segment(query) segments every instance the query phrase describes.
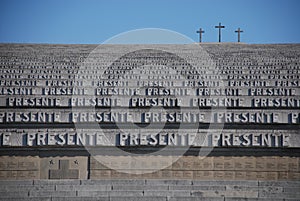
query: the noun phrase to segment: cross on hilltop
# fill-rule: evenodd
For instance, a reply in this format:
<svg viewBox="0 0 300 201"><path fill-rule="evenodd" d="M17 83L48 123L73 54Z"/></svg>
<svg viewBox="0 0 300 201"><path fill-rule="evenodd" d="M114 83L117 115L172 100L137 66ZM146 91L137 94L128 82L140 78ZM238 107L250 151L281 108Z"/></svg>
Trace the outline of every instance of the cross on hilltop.
<svg viewBox="0 0 300 201"><path fill-rule="evenodd" d="M235 31L235 33L238 33L238 42L240 42L240 33L244 32L243 31L243 29L242 31L239 27L238 30Z"/></svg>
<svg viewBox="0 0 300 201"><path fill-rule="evenodd" d="M219 44L221 41L221 29L225 28L225 26L220 23L218 23L220 24L214 27L217 28L219 33L218 38ZM204 32L204 31L201 27L200 29L195 32L199 34L199 43L203 42L202 41L202 35ZM240 33L244 32L243 31L243 29L242 31L239 27L236 31L235 29L235 33L238 33L238 42L240 42Z"/></svg>
<svg viewBox="0 0 300 201"><path fill-rule="evenodd" d="M221 24L220 22L218 26L216 26L214 27L219 29L219 42L221 42L221 29L226 27L222 25Z"/></svg>
<svg viewBox="0 0 300 201"><path fill-rule="evenodd" d="M201 27L196 33L199 33L199 41L201 44L202 40L202 33L204 33L204 29L203 31Z"/></svg>

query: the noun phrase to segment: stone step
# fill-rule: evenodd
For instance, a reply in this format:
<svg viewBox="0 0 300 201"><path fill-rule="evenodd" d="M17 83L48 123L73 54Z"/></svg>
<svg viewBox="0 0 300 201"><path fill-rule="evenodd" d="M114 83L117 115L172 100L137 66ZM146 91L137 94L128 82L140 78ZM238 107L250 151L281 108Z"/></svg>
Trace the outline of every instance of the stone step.
<svg viewBox="0 0 300 201"><path fill-rule="evenodd" d="M75 198L72 200L117 200L122 198L128 200L134 199L143 200L163 200L167 201L186 200L203 200L244 201L244 200L251 201L267 201L271 199L273 201L300 201L299 181L279 181L268 182L262 181L203 181L181 180L44 180L24 181L20 181L0 181L0 201L5 200L10 200L17 201L22 199L22 201L31 200L45 200L49 201L60 200L69 200L69 198Z"/></svg>
<svg viewBox="0 0 300 201"><path fill-rule="evenodd" d="M109 180L105 179L107 180L81 180L81 184L84 185L88 185L86 184L93 185L144 185L146 184L146 180L133 180L123 179L121 180L117 179Z"/></svg>
<svg viewBox="0 0 300 201"><path fill-rule="evenodd" d="M108 197L67 197L69 198L61 197L55 197L54 199L53 197L51 201L110 201L110 198Z"/></svg>
<svg viewBox="0 0 300 201"><path fill-rule="evenodd" d="M225 198L224 201L286 201L285 200L284 198L278 199L272 199L270 200L270 198Z"/></svg>
<svg viewBox="0 0 300 201"><path fill-rule="evenodd" d="M116 191L133 190L143 190L145 191L150 190L167 190L165 191L169 190L169 186L165 185L112 185L111 188L111 190Z"/></svg>
<svg viewBox="0 0 300 201"><path fill-rule="evenodd" d="M206 198L200 197L202 198L194 197L172 197L167 200L169 201L224 201L224 198L219 198L221 197L215 198Z"/></svg>
<svg viewBox="0 0 300 201"><path fill-rule="evenodd" d="M31 198L33 197L29 198L30 197L26 198L1 198L0 196L0 201L52 201L51 198L40 198L42 197L35 198Z"/></svg>
<svg viewBox="0 0 300 201"><path fill-rule="evenodd" d="M55 190L60 191L110 191L112 190L112 186L110 185L92 185L88 184L86 185L55 185ZM135 187L134 185L133 187Z"/></svg>

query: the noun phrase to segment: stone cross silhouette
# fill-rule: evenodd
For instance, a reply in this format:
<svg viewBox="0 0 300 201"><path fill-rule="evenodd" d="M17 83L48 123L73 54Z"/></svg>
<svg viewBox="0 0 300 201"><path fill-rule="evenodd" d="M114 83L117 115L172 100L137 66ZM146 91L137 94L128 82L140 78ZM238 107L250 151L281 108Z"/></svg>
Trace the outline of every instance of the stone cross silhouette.
<svg viewBox="0 0 300 201"><path fill-rule="evenodd" d="M235 31L235 33L238 33L238 42L240 42L240 33L244 32L243 31L243 29L242 31L239 27L238 30Z"/></svg>
<svg viewBox="0 0 300 201"><path fill-rule="evenodd" d="M78 179L79 177L79 170L77 169L69 169L69 160L59 160L59 169L57 170L50 170L49 173L49 179Z"/></svg>
<svg viewBox="0 0 300 201"><path fill-rule="evenodd" d="M203 31L201 27L196 33L199 33L199 43L203 42L202 41L202 33L204 33L204 29Z"/></svg>
<svg viewBox="0 0 300 201"><path fill-rule="evenodd" d="M226 27L222 25L221 24L220 22L218 26L216 26L214 27L219 29L219 42L221 42L221 29Z"/></svg>

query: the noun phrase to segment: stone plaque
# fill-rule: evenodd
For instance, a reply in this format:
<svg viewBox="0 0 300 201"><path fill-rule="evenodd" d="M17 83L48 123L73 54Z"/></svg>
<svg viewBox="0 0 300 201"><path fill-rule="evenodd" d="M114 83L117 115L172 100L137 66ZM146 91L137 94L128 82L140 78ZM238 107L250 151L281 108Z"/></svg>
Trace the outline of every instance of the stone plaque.
<svg viewBox="0 0 300 201"><path fill-rule="evenodd" d="M79 157L52 157L42 158L40 164L41 162L40 171L41 171L40 176L41 179L83 179L87 178L88 171L87 164L88 164L87 157L83 157L77 156Z"/></svg>

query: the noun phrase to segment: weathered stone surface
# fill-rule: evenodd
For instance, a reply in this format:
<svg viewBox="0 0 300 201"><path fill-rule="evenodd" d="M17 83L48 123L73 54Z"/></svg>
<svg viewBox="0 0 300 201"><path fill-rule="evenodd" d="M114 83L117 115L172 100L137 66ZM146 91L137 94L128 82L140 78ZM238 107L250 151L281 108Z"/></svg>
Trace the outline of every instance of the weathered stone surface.
<svg viewBox="0 0 300 201"><path fill-rule="evenodd" d="M188 201L201 201L199 200L204 201L224 201L224 198L216 198L200 197L202 198L196 197L170 197L168 201L179 201L183 200Z"/></svg>
<svg viewBox="0 0 300 201"><path fill-rule="evenodd" d="M149 191L153 190L151 191L157 190L164 191L169 190L170 186L164 185L134 185L130 184L132 185L113 185L111 186L111 190L117 191L136 190L140 190ZM175 188L174 190L176 190Z"/></svg>
<svg viewBox="0 0 300 201"><path fill-rule="evenodd" d="M12 180L5 181L7 180L0 180L0 187L4 187L8 185L9 187L9 185L14 186L22 186L20 185L24 186L22 185L26 186L29 186L33 184L33 181L31 180L20 180L16 181Z"/></svg>
<svg viewBox="0 0 300 201"><path fill-rule="evenodd" d="M225 198L226 201L267 201L270 199L268 198ZM274 199L276 198L272 199L272 200L277 201L284 201L287 199Z"/></svg>
<svg viewBox="0 0 300 201"><path fill-rule="evenodd" d="M76 196L76 191L46 191L42 190L44 191L30 191L29 194L30 197L69 197Z"/></svg>
<svg viewBox="0 0 300 201"><path fill-rule="evenodd" d="M77 196L82 197L109 197L110 193L109 191L79 191L77 194Z"/></svg>
<svg viewBox="0 0 300 201"><path fill-rule="evenodd" d="M144 178L151 179L157 179L161 178L168 179L172 179L177 178L182 179L207 180L211 179L224 180L292 180L297 181L300 177L298 166L295 169L289 168L284 171L281 165L269 165L274 161L283 159L288 164L297 164L299 160L295 157L286 157L274 156L270 157L266 156L258 157L232 157L230 156L222 157L222 160L232 161L232 163L237 160L236 167L232 170L225 169L222 171L218 166L208 166L207 161L215 160L215 157L207 157L198 163L198 157L194 156L188 156L186 159L184 155L179 161L187 161L184 163L189 163L189 161L195 161L187 166L178 165L178 161L173 164L173 167L167 167L166 169L160 170L150 174L139 174L135 175L127 174L109 169L110 168L103 169L98 166L90 165L90 179L115 179L119 178L128 179L139 179ZM60 160L69 160L69 170L79 170L78 175L76 175L83 179L87 178L88 170L88 157L58 157L42 158L34 157L36 164L40 164L39 167L33 166L31 170L10 170L6 168L7 170L0 171L1 180L9 180L16 179L20 180L25 179L36 179L40 178L45 179L49 179L49 170L54 171L59 170L59 166ZM11 157L5 156L3 159L2 164L8 165L11 160L16 160L16 157ZM255 168L251 168L247 171L242 171L244 166L250 163L253 164L253 160L256 163ZM100 164L97 160L92 164ZM270 166L274 167L269 170Z"/></svg>
<svg viewBox="0 0 300 201"><path fill-rule="evenodd" d="M51 201L111 201L112 199L108 197L66 197L68 198L64 197L62 197L56 198L58 197L53 197Z"/></svg>
<svg viewBox="0 0 300 201"><path fill-rule="evenodd" d="M172 186L169 186L169 189L172 190L216 190L221 191L225 190L225 186L221 185L220 186L216 185L205 186L203 185L191 185L193 186L185 185L176 185Z"/></svg>
<svg viewBox="0 0 300 201"><path fill-rule="evenodd" d="M88 158L86 157L82 157L78 156L76 157L52 157L42 158L41 161L41 179L83 179L87 178L87 173L88 167L87 169L88 161L87 163Z"/></svg>
<svg viewBox="0 0 300 201"><path fill-rule="evenodd" d="M2 180L19 179L17 180L30 179L39 179L40 169L40 161L38 157L26 156L28 157L14 156L0 156L1 160L0 165L0 179Z"/></svg>
<svg viewBox="0 0 300 201"><path fill-rule="evenodd" d="M130 180L115 180L116 185L111 183L112 180L99 180L95 181L89 180L70 180L66 180L64 185L62 180L38 180L43 182L39 182L29 183L25 186L10 182L10 186L0 185L0 200L18 200L22 199L26 200L40 198L44 200L50 199L55 200L69 200L73 198L76 200L104 200L111 198L110 200L118 200L122 197L131 200L135 199L148 200L158 199L159 200L220 200L250 200L265 201L272 198L272 200L297 200L299 194L297 186L299 182L285 182L275 181L271 182L243 181L206 181L182 180L178 181L164 180L136 180L133 182ZM133 185L140 182L144 185ZM119 184L124 184L123 186Z"/></svg>
<svg viewBox="0 0 300 201"><path fill-rule="evenodd" d="M23 198L25 197L21 198L1 198L0 196L0 201L52 201L52 198L44 198L40 197L36 198L31 197L29 198Z"/></svg>
<svg viewBox="0 0 300 201"><path fill-rule="evenodd" d="M191 185L192 183L192 181L190 180L154 180L148 179L150 180L146 180L146 184L149 185Z"/></svg>
<svg viewBox="0 0 300 201"><path fill-rule="evenodd" d="M168 198L166 197L153 196L147 197L149 196L146 196L142 197L128 197L128 200L135 201L168 201ZM110 201L123 201L124 199L124 197L112 197L111 196Z"/></svg>
<svg viewBox="0 0 300 201"><path fill-rule="evenodd" d="M299 199L299 194L296 190L299 185L300 173L299 149L300 145L300 92L299 59L300 46L296 44L278 45L214 44L199 45L105 45L97 52L90 53L97 46L89 45L44 45L0 44L0 199L25 200L50 200L119 200L125 197L132 200L235 200ZM88 55L98 59L96 64L88 63ZM173 149L156 153L169 144ZM99 162L95 156L103 156L106 160ZM213 147L224 149L215 152L208 149ZM141 156L129 157L129 153L134 154L139 153ZM221 128L210 128L212 122ZM190 145L194 150L183 150ZM100 146L96 151L91 148ZM83 152L83 147L88 148Z"/></svg>
<svg viewBox="0 0 300 201"><path fill-rule="evenodd" d="M33 185L35 186L31 185L1 185L0 187L0 191L5 192L9 192L15 189L18 189L18 191L53 191L55 190L55 186L53 185Z"/></svg>
<svg viewBox="0 0 300 201"><path fill-rule="evenodd" d="M1 195L0 199L1 198L17 198L26 197L24 198L28 197L29 193L28 191L18 191L18 189L13 189L10 191L5 191L3 192L2 190Z"/></svg>
<svg viewBox="0 0 300 201"><path fill-rule="evenodd" d="M246 186L256 186L258 185L258 181L249 181L245 180L239 181L229 181L231 180L221 181L217 180L213 181L208 180L206 181L199 181L195 180L194 182L193 180L193 185L202 185L206 186L215 185L221 185L225 186L227 185Z"/></svg>
<svg viewBox="0 0 300 201"><path fill-rule="evenodd" d="M55 188L56 190L69 191L107 191L112 190L112 186L108 185L56 185Z"/></svg>
<svg viewBox="0 0 300 201"><path fill-rule="evenodd" d="M162 196L167 197L183 197L190 196L191 194L191 192L187 190L182 190L178 191L176 190L168 191L154 190L156 191L148 190L146 191L144 191L144 195L147 196L157 196L164 197Z"/></svg>
<svg viewBox="0 0 300 201"><path fill-rule="evenodd" d="M258 192L256 191L192 191L191 194L192 196L199 197L241 197L254 198L258 197Z"/></svg>
<svg viewBox="0 0 300 201"><path fill-rule="evenodd" d="M38 186L41 185L78 185L80 184L80 180L67 179L61 180L49 180L43 179L45 180L35 180L34 179L33 184Z"/></svg>

